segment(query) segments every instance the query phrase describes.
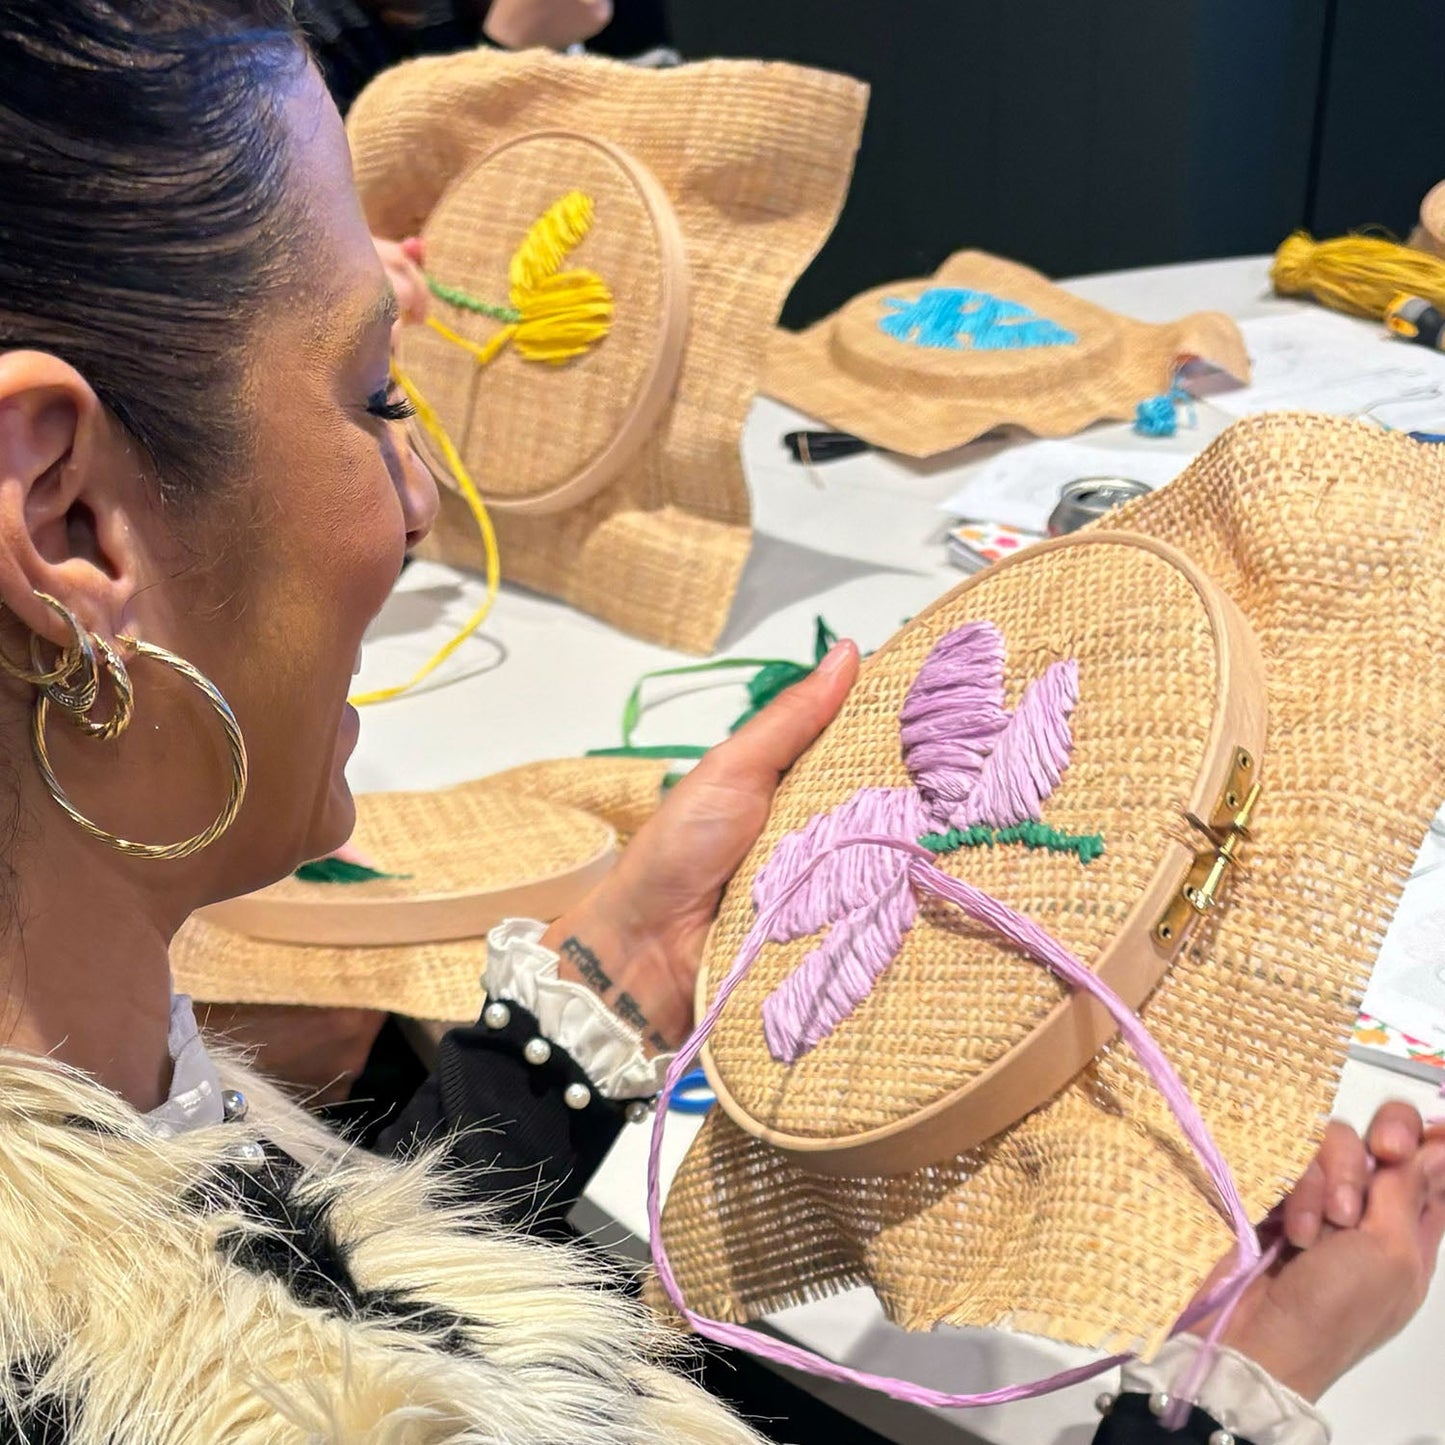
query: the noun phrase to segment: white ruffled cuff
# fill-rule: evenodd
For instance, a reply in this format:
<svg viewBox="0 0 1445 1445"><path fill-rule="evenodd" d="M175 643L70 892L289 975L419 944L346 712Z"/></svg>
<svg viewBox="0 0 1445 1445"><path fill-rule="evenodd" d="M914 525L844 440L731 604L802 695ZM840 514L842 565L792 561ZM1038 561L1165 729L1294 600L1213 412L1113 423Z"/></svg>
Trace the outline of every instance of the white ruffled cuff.
<svg viewBox="0 0 1445 1445"><path fill-rule="evenodd" d="M1256 1445L1328 1445L1331 1433L1323 1416L1304 1399L1280 1383L1254 1361L1233 1350L1221 1347L1194 1403L1229 1432ZM1127 1393L1176 1393L1186 1380L1202 1342L1193 1336L1179 1335L1167 1342L1149 1364L1132 1363L1123 1370L1122 1387Z"/></svg>
<svg viewBox="0 0 1445 1445"><path fill-rule="evenodd" d="M535 1017L540 1035L569 1055L603 1097L620 1102L659 1094L672 1054L645 1057L641 1035L613 1013L599 995L583 984L558 978L558 955L540 944L546 925L526 920L506 920L493 929L488 938L488 964L482 982L488 998L514 1003Z"/></svg>

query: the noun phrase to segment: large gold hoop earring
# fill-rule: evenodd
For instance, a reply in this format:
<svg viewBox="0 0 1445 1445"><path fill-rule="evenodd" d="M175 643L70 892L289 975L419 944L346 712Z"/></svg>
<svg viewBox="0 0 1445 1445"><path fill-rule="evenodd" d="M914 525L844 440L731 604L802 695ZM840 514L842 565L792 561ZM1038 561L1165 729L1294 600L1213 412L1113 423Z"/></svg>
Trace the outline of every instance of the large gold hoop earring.
<svg viewBox="0 0 1445 1445"><path fill-rule="evenodd" d="M128 856L172 861L189 857L210 845L231 826L240 810L247 786L248 764L243 735L231 709L217 687L188 661L158 646L122 636L116 640L138 657L154 660L172 669L202 693L221 723L230 752L231 776L228 799L214 821L198 834L172 844L151 844L125 839L102 828L76 808L56 778L48 753L46 730L50 703L55 700L90 737L113 737L129 723L131 694L127 672L114 651L101 640L100 647L107 667L117 684L117 712L104 723L92 723L64 699L52 697L51 688L44 688L38 693L32 715L32 744L39 772L56 803L85 833ZM124 692L118 679L125 677Z"/></svg>
<svg viewBox="0 0 1445 1445"><path fill-rule="evenodd" d="M98 686L93 645L89 636L71 610L52 596L37 590L33 595L58 614L71 630L72 641L59 651L51 669L42 668L39 660L40 638L32 634L29 647L30 665L28 669L14 662L0 651L0 669L12 677L33 686L42 687L70 682L79 671L82 681L70 694L78 698L84 695L87 688L91 689L85 709L93 703Z"/></svg>

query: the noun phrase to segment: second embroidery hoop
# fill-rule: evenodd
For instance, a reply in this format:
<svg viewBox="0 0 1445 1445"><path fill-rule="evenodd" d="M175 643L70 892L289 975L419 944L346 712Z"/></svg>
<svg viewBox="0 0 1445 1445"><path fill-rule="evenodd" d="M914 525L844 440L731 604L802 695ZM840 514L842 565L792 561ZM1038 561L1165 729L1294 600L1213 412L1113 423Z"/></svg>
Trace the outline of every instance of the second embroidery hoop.
<svg viewBox="0 0 1445 1445"><path fill-rule="evenodd" d="M676 386L689 324L689 280L684 238L667 194L643 164L619 146L579 133L550 129L524 135L490 152L453 181L428 218L423 232L428 273L437 280L499 307L509 300L509 262L530 226L564 195L580 191L594 203L594 223L561 267L586 266L612 290L615 308L610 332L585 355L561 366L526 361L510 347L485 366L429 328L409 327L402 337L401 362L437 411L490 508L499 512L548 514L579 506L602 489L630 461L658 423ZM502 322L434 299L434 315L467 341L482 346L496 334ZM435 474L446 481L449 468L420 431L413 439Z"/></svg>
<svg viewBox="0 0 1445 1445"><path fill-rule="evenodd" d="M1104 829L1106 853L1089 867L1112 871L1071 883L1026 857L1013 866L992 855L952 870L987 889L1000 882L1014 906L1075 948L1132 1008L1141 1006L1227 885L1238 859L1256 780L1265 772L1266 695L1263 659L1248 623L1221 590L1183 553L1150 537L1099 531L1039 545L967 582L922 614L871 660L839 718L783 783L768 828L725 899L699 982L699 1013L727 969L753 919L752 884L783 836L860 788L905 782L897 756L896 719L906 691L930 647L965 623L998 619L1008 648L1009 679L1031 678L1069 654L1079 658L1078 746L1057 790L1058 815L1092 804L1116 820ZM765 1057L758 1014L763 998L801 961L808 944L770 945L731 1002L702 1057L709 1081L732 1122L813 1172L845 1176L901 1174L955 1158L1024 1118L1080 1073L1117 1032L1111 1017L1086 996L1034 994L1033 1015L980 1068L960 1062L971 1041L959 1035L950 1052L949 1022L926 1011L985 1020L989 1006L951 1008L939 976L954 975L957 991L989 987L969 970L992 951L1006 964L1009 948L968 930L940 941L951 920L924 910L914 927L932 937L932 965L917 953L896 958L862 1006L811 1053L788 1065ZM1172 689L1187 692L1192 722L1161 735L1143 720L1150 697ZM1094 948L1071 910L1096 883L1114 900L1108 925L1093 921ZM1006 619L1042 615L1022 594L1037 585L1058 593L1060 615L1030 635ZM1101 728L1090 671L1114 667L1109 696L1119 714ZM1132 630L1166 588L1171 626L1142 636ZM1006 1020L1019 1003L1001 995L997 1006ZM880 753L892 726L894 759ZM1131 695L1140 703L1137 718L1126 712ZM1148 797L1147 811L1127 804Z"/></svg>
<svg viewBox="0 0 1445 1445"><path fill-rule="evenodd" d="M205 921L254 940L305 947L378 949L484 939L489 930L508 917L555 917L587 893L611 869L617 853L616 831L600 818L549 800L514 795L485 781L433 792L394 792L358 796L355 847L376 865L380 877L353 883L315 883L291 877L258 892L212 905L199 912Z"/></svg>

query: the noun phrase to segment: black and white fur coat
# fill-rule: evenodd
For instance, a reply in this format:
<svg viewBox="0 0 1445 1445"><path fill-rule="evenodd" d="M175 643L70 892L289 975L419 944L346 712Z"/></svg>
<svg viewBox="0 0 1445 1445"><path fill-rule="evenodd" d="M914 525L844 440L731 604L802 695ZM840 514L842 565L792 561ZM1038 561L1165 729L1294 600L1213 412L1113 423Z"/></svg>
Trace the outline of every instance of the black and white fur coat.
<svg viewBox="0 0 1445 1445"><path fill-rule="evenodd" d="M616 1289L595 1255L502 1228L487 1208L448 1202L448 1180L433 1163L388 1161L346 1147L285 1097L233 1061L217 1060L225 1086L243 1089L252 1104L247 1119L159 1139L123 1101L59 1066L10 1054L0 1062L0 1441L74 1445L285 1445L339 1441L370 1445L746 1445L753 1433L666 1362L677 1350L676 1338Z"/></svg>

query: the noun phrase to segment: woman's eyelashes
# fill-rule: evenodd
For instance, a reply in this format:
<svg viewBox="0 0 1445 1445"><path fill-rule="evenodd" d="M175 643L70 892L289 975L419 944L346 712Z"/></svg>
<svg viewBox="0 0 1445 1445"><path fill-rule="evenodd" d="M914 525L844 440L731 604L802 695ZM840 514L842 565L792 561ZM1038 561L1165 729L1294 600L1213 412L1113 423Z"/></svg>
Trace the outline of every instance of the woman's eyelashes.
<svg viewBox="0 0 1445 1445"><path fill-rule="evenodd" d="M376 392L367 400L366 409L370 415L387 422L400 422L415 416L415 407L397 386L393 385Z"/></svg>

